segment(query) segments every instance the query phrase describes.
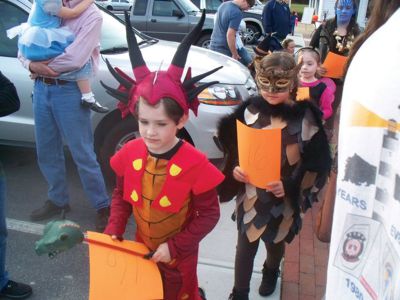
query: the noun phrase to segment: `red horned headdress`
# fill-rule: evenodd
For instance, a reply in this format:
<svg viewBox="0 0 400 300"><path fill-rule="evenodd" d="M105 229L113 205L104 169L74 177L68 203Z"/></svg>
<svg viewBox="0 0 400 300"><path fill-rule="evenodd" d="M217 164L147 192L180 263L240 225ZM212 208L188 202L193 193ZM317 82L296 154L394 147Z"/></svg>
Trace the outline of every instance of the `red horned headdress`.
<svg viewBox="0 0 400 300"><path fill-rule="evenodd" d="M117 98L120 102L118 106L122 112L124 118L129 112L133 113L138 99L142 97L151 104L155 105L163 98L171 98L177 102L187 115L190 108L197 116L197 111L199 104L197 96L200 92L209 86L219 82L217 81L209 82L196 87L195 83L222 68L222 66L191 78L191 69L189 68L186 74L184 82L182 84L181 79L190 47L199 37L205 18L205 13L203 9L202 17L199 22L184 39L179 46L175 54L169 67L166 71L159 71L151 72L146 65L139 47L127 14L125 11L126 32L130 59L136 81L119 69L111 66L107 59L106 62L109 70L115 78L120 84L119 89L114 89L101 82L103 86L111 96Z"/></svg>

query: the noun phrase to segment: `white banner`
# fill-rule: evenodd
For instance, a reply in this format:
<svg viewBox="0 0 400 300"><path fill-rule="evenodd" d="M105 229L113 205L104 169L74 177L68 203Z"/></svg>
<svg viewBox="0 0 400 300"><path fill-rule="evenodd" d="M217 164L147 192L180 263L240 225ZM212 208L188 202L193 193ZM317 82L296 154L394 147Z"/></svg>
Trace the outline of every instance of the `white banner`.
<svg viewBox="0 0 400 300"><path fill-rule="evenodd" d="M339 147L339 168L333 227L329 261L326 299L400 299L400 33L400 9L390 19L367 40L356 54L346 78L341 109Z"/></svg>

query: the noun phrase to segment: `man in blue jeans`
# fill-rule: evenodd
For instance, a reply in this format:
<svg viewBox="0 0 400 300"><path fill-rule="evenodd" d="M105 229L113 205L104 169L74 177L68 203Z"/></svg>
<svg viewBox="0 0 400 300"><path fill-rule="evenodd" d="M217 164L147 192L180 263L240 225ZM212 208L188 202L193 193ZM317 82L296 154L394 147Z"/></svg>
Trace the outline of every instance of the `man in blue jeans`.
<svg viewBox="0 0 400 300"><path fill-rule="evenodd" d="M24 299L28 297L32 294L32 289L29 285L9 280L8 273L5 269L6 249L6 245L7 231L5 213L6 185L4 173L0 161L0 297L7 297L13 299ZM20 105L19 98L13 84L0 72L0 117L2 117L12 113L18 110Z"/></svg>
<svg viewBox="0 0 400 300"><path fill-rule="evenodd" d="M75 19L67 19L62 23L75 33L75 41L65 49L64 53L53 59L49 64L42 62L32 62L20 57L25 67L37 76L34 83L33 102L35 122L36 147L39 167L49 185L48 194L48 199L43 206L33 211L30 216L33 221L44 220L70 210L67 186L65 162L63 147L63 140L66 142L78 171L84 190L92 205L97 211L96 230L102 232L107 224L109 213L109 207L110 199L107 193L103 176L94 151L90 114L90 110L81 105L81 95L76 82L53 79L60 73L68 72L80 68L90 59L95 70L98 66L99 58L99 40L102 22L102 17L97 7L93 4ZM64 6L75 7L81 0L64 0Z"/></svg>

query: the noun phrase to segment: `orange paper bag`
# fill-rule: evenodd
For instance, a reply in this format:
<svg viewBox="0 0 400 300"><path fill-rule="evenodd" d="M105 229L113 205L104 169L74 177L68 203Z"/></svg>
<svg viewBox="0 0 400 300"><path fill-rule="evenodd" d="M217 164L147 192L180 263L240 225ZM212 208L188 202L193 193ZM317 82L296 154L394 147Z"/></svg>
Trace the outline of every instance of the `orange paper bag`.
<svg viewBox="0 0 400 300"><path fill-rule="evenodd" d="M125 300L148 300L163 299L163 291L161 275L155 262L142 258L146 254L150 251L145 245L137 242L123 240L123 242L116 241L112 241L108 235L88 231L86 240L89 244L90 272L90 281L89 300L108 300L112 299Z"/></svg>
<svg viewBox="0 0 400 300"><path fill-rule="evenodd" d="M310 91L309 87L298 87L296 97L296 101L302 101L309 100L310 98Z"/></svg>
<svg viewBox="0 0 400 300"><path fill-rule="evenodd" d="M281 145L281 129L255 129L247 126L237 120L237 134L238 144L239 164L242 169L247 173L250 183L259 188L266 188L269 182L280 180Z"/></svg>
<svg viewBox="0 0 400 300"><path fill-rule="evenodd" d="M323 66L326 70L326 74L324 74L324 77L336 78L339 79L343 77L345 64L346 64L347 58L346 56L339 55L332 52L328 52L328 53L323 64Z"/></svg>

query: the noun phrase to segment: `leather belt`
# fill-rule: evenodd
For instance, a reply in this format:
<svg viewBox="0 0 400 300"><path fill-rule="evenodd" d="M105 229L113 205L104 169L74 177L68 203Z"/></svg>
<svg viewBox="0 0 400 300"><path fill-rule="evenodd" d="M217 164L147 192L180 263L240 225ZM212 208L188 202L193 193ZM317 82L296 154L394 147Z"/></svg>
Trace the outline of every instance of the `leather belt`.
<svg viewBox="0 0 400 300"><path fill-rule="evenodd" d="M69 81L58 79L51 78L45 77L37 77L37 80L39 80L48 85L64 85L68 83Z"/></svg>

